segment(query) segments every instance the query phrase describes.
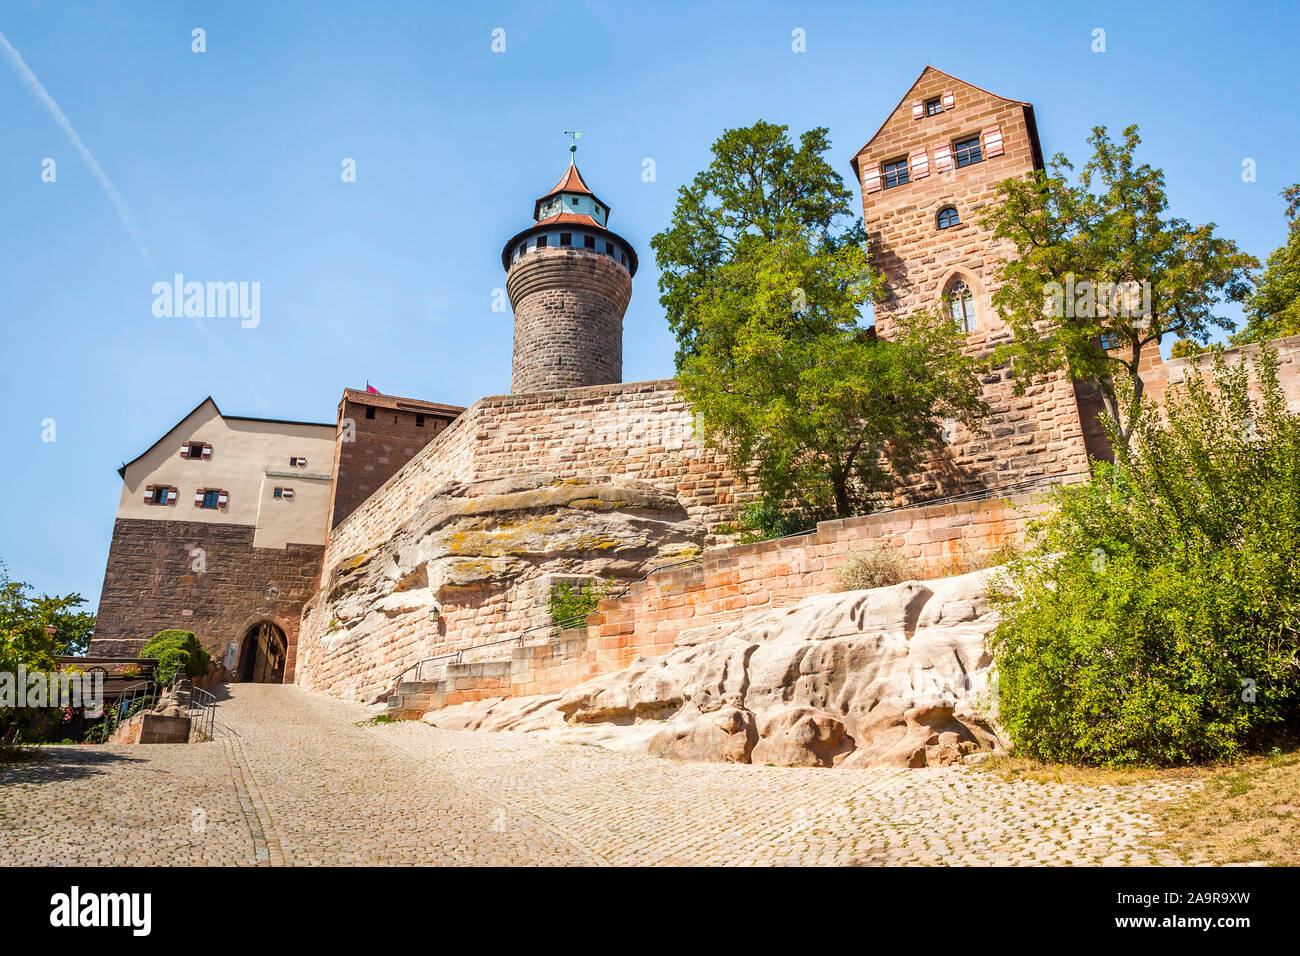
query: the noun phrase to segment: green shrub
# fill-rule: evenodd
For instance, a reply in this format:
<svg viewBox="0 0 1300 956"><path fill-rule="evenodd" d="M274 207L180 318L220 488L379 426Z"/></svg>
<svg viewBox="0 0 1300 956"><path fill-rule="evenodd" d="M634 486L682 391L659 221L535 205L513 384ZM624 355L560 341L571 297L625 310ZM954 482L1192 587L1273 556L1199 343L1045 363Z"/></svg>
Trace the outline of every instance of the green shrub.
<svg viewBox="0 0 1300 956"><path fill-rule="evenodd" d="M721 524L716 530L718 534L727 535L736 534L738 543L753 543L815 530L820 521L835 519L836 515L833 507L818 507L803 505L793 507L762 499L742 506L739 510L737 524Z"/></svg>
<svg viewBox="0 0 1300 956"><path fill-rule="evenodd" d="M167 629L156 634L140 651L139 658L158 658L158 664L152 677L158 684L169 684L182 675L192 678L202 676L207 670L211 655L200 643L193 632L176 629Z"/></svg>
<svg viewBox="0 0 1300 956"><path fill-rule="evenodd" d="M913 576L897 548L886 545L875 545L866 549L849 553L843 563L835 570L842 590L863 590L897 584Z"/></svg>
<svg viewBox="0 0 1300 956"><path fill-rule="evenodd" d="M551 622L555 625L565 624L572 627L582 626L585 622L577 619L583 618L595 611L599 602L611 593L615 585L613 580L596 580L583 581L558 581L553 584L548 599L548 611Z"/></svg>
<svg viewBox="0 0 1300 956"><path fill-rule="evenodd" d="M1300 418L1288 412L1276 378L1276 354L1263 348L1257 362L1261 399L1252 399L1245 366L1227 367L1221 353L1215 355L1210 381L1197 376L1168 398L1166 423L1150 407L1141 411L1126 450L1110 428L1117 462L1096 465L1091 483L1056 490L1054 512L1031 526L1031 549L1001 576L995 602L1004 619L989 640L997 668L999 717L1020 754L1042 760L1106 765L1173 764L1230 759L1261 744L1297 716L1300 689Z"/></svg>

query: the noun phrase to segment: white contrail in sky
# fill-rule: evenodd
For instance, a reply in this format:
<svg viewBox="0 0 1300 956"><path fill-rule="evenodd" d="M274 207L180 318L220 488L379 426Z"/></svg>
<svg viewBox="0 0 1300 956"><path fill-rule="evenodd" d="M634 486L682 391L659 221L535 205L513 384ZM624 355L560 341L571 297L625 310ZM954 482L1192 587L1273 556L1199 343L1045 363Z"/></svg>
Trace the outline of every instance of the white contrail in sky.
<svg viewBox="0 0 1300 956"><path fill-rule="evenodd" d="M152 266L152 260L146 245L134 226L131 211L125 200L81 139L57 103L26 64L21 55L8 41L0 30L0 47L19 76L43 104L66 135L113 204L120 219L146 261Z"/></svg>

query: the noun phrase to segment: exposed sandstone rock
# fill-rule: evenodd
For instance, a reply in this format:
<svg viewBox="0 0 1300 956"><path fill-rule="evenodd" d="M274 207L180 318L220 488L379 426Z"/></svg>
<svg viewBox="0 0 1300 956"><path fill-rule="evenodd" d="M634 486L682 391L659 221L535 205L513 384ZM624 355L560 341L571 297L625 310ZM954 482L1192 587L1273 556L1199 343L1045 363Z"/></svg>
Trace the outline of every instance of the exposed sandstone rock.
<svg viewBox="0 0 1300 956"><path fill-rule="evenodd" d="M545 595L541 593L547 575L575 575L630 579L639 576L650 567L700 553L706 531L691 518L673 495L645 482L625 477L562 479L545 473L441 485L396 534L379 547L341 560L331 572L329 583L313 604L312 615L325 624L319 643L339 654L370 639L376 631L423 634L432 655L442 639L438 623L445 607L474 606L486 595L508 593L508 606L527 626L545 622ZM373 675L378 685L392 674Z"/></svg>
<svg viewBox="0 0 1300 956"><path fill-rule="evenodd" d="M597 741L614 748L685 759L759 763L783 766L943 766L1001 745L988 716L987 681L991 661L983 639L998 621L985 595L988 569L957 577L811 597L787 608L759 612L685 632L670 653L588 681L556 697L481 702L429 713L424 719L439 726L543 732L556 739Z"/></svg>

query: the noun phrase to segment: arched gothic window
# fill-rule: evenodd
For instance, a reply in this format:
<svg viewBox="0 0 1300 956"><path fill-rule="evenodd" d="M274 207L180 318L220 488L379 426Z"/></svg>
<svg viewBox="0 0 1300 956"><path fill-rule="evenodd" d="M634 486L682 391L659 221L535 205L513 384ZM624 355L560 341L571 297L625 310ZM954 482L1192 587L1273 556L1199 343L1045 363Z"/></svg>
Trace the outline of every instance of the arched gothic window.
<svg viewBox="0 0 1300 956"><path fill-rule="evenodd" d="M977 316L973 294L967 284L962 280L958 279L950 285L947 293L955 324L959 330L965 333L974 332L978 326Z"/></svg>

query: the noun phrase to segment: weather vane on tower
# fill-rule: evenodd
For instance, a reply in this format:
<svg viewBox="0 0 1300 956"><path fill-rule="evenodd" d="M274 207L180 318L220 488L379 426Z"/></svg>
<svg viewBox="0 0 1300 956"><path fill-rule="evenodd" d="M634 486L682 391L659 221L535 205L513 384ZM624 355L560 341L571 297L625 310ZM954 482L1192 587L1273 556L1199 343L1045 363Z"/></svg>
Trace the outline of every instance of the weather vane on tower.
<svg viewBox="0 0 1300 956"><path fill-rule="evenodd" d="M565 131L565 134L571 138L571 144L569 148L571 155L571 165L575 162L575 154L578 147L577 140L583 136L582 131Z"/></svg>

